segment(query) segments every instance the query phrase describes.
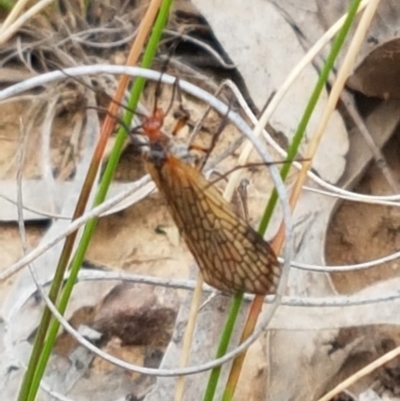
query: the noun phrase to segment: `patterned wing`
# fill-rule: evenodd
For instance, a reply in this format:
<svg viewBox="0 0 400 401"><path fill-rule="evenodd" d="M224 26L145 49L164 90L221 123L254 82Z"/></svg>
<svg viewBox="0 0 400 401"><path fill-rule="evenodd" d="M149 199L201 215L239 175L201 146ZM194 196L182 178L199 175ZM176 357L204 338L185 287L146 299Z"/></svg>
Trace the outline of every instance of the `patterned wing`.
<svg viewBox="0 0 400 401"><path fill-rule="evenodd" d="M149 172L161 193L165 196L168 206L174 220L182 234L201 271L205 281L210 285L222 291L234 293L239 292L245 292L264 295L275 292L281 272L281 268L273 251L268 243L251 227L242 219L234 213L230 206L215 187L211 186L201 173L191 166L172 156L167 156L162 163L155 163L148 159L146 164Z"/></svg>

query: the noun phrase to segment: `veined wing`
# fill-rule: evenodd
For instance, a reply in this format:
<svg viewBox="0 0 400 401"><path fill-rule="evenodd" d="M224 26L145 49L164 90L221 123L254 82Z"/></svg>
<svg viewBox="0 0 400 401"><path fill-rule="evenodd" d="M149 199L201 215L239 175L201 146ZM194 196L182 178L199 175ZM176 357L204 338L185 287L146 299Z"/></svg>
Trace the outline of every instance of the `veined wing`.
<svg viewBox="0 0 400 401"><path fill-rule="evenodd" d="M167 155L161 163L154 163L149 157L146 161L148 170L160 191L165 197L170 211L174 220L182 234L201 271L205 281L210 285L222 291L231 292L245 292L265 295L275 291L280 276L281 268L271 247L257 232L235 213L216 188L210 184L199 171L175 157Z"/></svg>

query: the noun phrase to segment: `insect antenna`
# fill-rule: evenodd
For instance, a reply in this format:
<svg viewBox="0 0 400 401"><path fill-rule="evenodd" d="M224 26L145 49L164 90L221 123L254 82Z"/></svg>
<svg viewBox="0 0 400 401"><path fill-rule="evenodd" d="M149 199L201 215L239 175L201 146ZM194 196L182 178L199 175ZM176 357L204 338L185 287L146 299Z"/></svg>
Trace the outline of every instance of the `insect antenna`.
<svg viewBox="0 0 400 401"><path fill-rule="evenodd" d="M161 95L162 76L167 72L168 66L172 57L172 56L175 52L178 45L182 39L179 36L173 43L168 51L166 60L163 62L160 71L160 77L156 85L154 102L153 109L153 113L154 115L158 107L157 106L157 101L158 99ZM176 80L173 87L173 97L172 95L170 104L167 109L167 112L165 112L165 116L169 112L172 107L173 101L174 101L176 86L175 87Z"/></svg>
<svg viewBox="0 0 400 401"><path fill-rule="evenodd" d="M123 126L126 131L126 132L130 133L130 129L121 118L112 113L107 109L99 106L85 106L86 110L96 110L104 114L108 115L118 122L121 126Z"/></svg>
<svg viewBox="0 0 400 401"><path fill-rule="evenodd" d="M54 67L54 69L60 71L62 74L76 82L84 87L101 96L105 96L108 101L113 103L117 105L125 110L130 112L139 117L143 118L147 117L144 114L130 108L126 105L116 100L105 92L102 91L88 84L83 80L79 78L69 74L54 61L48 61L48 64ZM120 120L117 122L121 122Z"/></svg>
<svg viewBox="0 0 400 401"><path fill-rule="evenodd" d="M232 168L226 172L220 175L219 177L212 181L209 181L209 186L213 185L218 182L222 179L226 179L229 175L235 171L246 168L257 167L267 167L273 165L285 164L290 163L297 162L302 163L300 162L310 161L310 159L306 158L304 159L285 160L279 161L274 161L269 163L265 162L262 162L248 163L244 165L238 165Z"/></svg>

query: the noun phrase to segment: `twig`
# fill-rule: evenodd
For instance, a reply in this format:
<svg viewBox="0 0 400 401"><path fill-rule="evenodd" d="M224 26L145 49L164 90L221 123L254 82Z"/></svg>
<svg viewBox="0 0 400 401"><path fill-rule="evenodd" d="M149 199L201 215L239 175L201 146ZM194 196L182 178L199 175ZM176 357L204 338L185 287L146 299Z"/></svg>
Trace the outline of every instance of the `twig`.
<svg viewBox="0 0 400 401"><path fill-rule="evenodd" d="M283 296L282 305L287 306L303 308L321 308L325 307L329 308L358 306L369 305L388 302L400 299L400 293L397 291L377 296L371 297L356 295L342 296L322 297ZM131 282L135 283L190 291L194 291L197 282L193 280L168 279L159 277L100 270L89 269L81 272L78 277L80 282L89 281L113 281L117 280ZM16 315L22 306L34 293L37 289L32 287L31 292L27 292L24 299L16 306L11 315ZM203 292L208 293L216 293L215 289L203 283ZM269 295L264 299L264 303L268 304L273 301L275 295ZM244 298L248 303L254 299L254 295L246 294ZM52 279L50 276L47 280L40 280L42 286L48 285ZM217 293L224 296L226 294Z"/></svg>
<svg viewBox="0 0 400 401"><path fill-rule="evenodd" d="M30 263L38 257L52 248L56 244L64 239L68 235L80 228L83 224L114 206L146 184L149 180L149 176L146 176L137 181L133 187L98 206L94 208L89 212L85 214L71 223L68 228L60 233L48 242L37 247L17 262L6 269L0 274L0 282L1 282L8 278Z"/></svg>
<svg viewBox="0 0 400 401"><path fill-rule="evenodd" d="M202 48L206 51L224 68L229 69L233 69L237 67L233 64L226 63L218 53L210 46L208 44L189 35L179 33L171 30L166 29L165 28L164 33L177 37L181 38L185 41L192 43Z"/></svg>
<svg viewBox="0 0 400 401"><path fill-rule="evenodd" d="M56 96L48 105L41 132L42 136L41 141L41 165L42 175L43 179L50 190L49 192L51 200L50 201L50 209L52 213L56 213L56 206L54 201L55 193L55 186L54 177L52 172L51 163L50 151L51 149L50 142L52 130L52 126L55 114L56 105L60 97ZM21 181L18 186L18 189L20 192L22 183ZM18 206L22 207L22 203Z"/></svg>
<svg viewBox="0 0 400 401"><path fill-rule="evenodd" d="M182 368L186 367L190 356L190 351L199 310L199 306L201 302L202 292L202 288L204 281L202 276L200 272L199 272L194 291L191 304L188 323L186 327L183 341L181 357L180 363L180 367ZM184 392L185 376L178 376L175 390L175 394L174 401L182 401L184 396Z"/></svg>
<svg viewBox="0 0 400 401"><path fill-rule="evenodd" d="M41 0L29 9L23 14L13 23L4 29L0 34L0 45L2 45L27 21L35 15L44 9L47 5L51 4L54 0ZM19 13L20 9L17 9L13 18ZM22 1L18 3L22 3ZM10 20L11 22L11 17Z"/></svg>
<svg viewBox="0 0 400 401"><path fill-rule="evenodd" d="M396 358L400 355L400 345L393 350L387 353L358 371L345 380L343 381L332 390L327 393L317 401L328 401L332 399L336 395L343 391L363 377L364 377L392 360Z"/></svg>
<svg viewBox="0 0 400 401"><path fill-rule="evenodd" d="M361 117L355 105L354 98L348 91L344 90L341 95L341 99L346 106L349 114L352 119L363 137L375 160L377 166L381 171L383 175L386 179L392 191L396 194L400 193L400 187L396 181L388 165L385 157L382 152L376 144L373 139L369 131L366 126L364 121Z"/></svg>
<svg viewBox="0 0 400 401"><path fill-rule="evenodd" d="M400 193L400 187L393 176L392 172L391 172L383 154L376 144L358 111L352 94L344 88L340 96L341 100L347 109L347 111L363 137L375 160L377 166L380 170L394 193ZM312 64L315 64L317 69L321 70L324 61L321 55L318 55ZM328 80L332 87L336 78L334 71L331 71ZM306 39L303 35L299 35L299 40L303 42L305 47L308 47L308 43ZM288 20L291 17L287 16Z"/></svg>

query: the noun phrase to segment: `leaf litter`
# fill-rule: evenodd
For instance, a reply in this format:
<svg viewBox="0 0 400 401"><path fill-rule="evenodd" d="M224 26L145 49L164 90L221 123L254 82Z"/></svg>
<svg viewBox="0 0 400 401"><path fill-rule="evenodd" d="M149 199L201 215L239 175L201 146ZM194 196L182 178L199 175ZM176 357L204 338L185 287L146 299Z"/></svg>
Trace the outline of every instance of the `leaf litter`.
<svg viewBox="0 0 400 401"><path fill-rule="evenodd" d="M187 277L192 258L182 246L173 245L166 235L154 233L158 225L174 226L161 200L156 193L148 199L113 216L101 219L89 252L86 259L96 266L103 266L148 274L166 277ZM103 398L105 388L111 389L113 397L118 398L114 388L118 382L122 395L135 392L129 379L117 367L114 372L109 365L81 354L81 360L90 361L92 367L80 375L78 380L71 378L69 394L90 397L94 395ZM76 160L84 144L77 142L69 158L63 158L64 150L70 147L70 138L71 134L66 125L73 111L74 98L69 91L66 95L67 102L60 102L54 130L51 154L56 175L69 179L73 177L76 166ZM109 297L121 283L113 283L98 289L91 283L91 290L94 296L92 302L83 296L87 291L85 286L78 292L75 301L76 305L71 308L68 315L72 319L76 319L77 326L92 325L95 313L99 313ZM115 330L109 337L103 348L126 359L139 363L158 364L164 350L134 345L129 345L121 339L123 331ZM12 124L17 118L3 105L4 112L0 119L5 126L1 136L4 147L0 156L0 170L3 178L14 178L15 168L11 163L18 145L18 126ZM373 240L374 246L370 251L381 250L387 245L389 252L396 243L396 223L391 212L386 220L376 212L378 226ZM339 263L337 255L354 260L366 258L361 249L360 255L354 254L355 249L363 244L353 243L356 236L352 234L351 241L338 237L329 240L333 262ZM1 232L7 245L4 250L4 268L19 257L21 252L16 228L11 224L3 224ZM392 265L378 277L347 279L334 278L335 286L344 291L355 291L380 278L384 280L388 278L387 274L396 276L396 268ZM139 159L131 147L127 147L117 178L124 180L130 180L141 174L140 163L131 164ZM249 209L253 212L251 222L257 221L259 206L269 193L258 179L255 179L249 197ZM372 339L373 345L367 343L364 347L382 347L396 335L390 328L383 328L383 333L375 330L367 333ZM24 178L41 176L38 154L31 152L24 167ZM123 306L120 316L135 314L128 304L122 305L125 296L139 290L134 286L120 292L115 301L116 305ZM61 65L65 65L65 55L78 45L74 42L62 51L49 52L49 46L41 48L39 52L47 52ZM38 18L28 32L33 40L39 31L39 36L51 29L45 18ZM114 51L96 49L96 57L108 60L123 60L124 54L118 48ZM344 225L354 223L357 217L352 213L339 222L341 213L345 213L341 207L332 224L338 224L334 231L342 230ZM104 25L116 11L109 9L104 12L92 9L92 16ZM28 231L33 246L38 240L45 227L29 226ZM108 34L106 30L102 34L106 43L113 34L115 39L119 39L126 26L122 25L117 32ZM32 132L32 143L36 143L40 136L40 117ZM8 290L16 279L14 278L2 286L2 296L6 297ZM253 361L259 360L262 372L266 356L255 359L263 353L255 353ZM393 383L382 378L385 389L390 389L396 393ZM363 330L359 333L349 337L343 344L348 344L358 336L366 336ZM155 304L163 305L166 295L156 296ZM183 7L176 14L181 18L188 15L187 9ZM18 106L26 110L26 103L14 103L11 107L16 111ZM151 383L144 383L139 392L143 395ZM64 353L71 355L78 350L71 346ZM261 383L252 389L260 389L260 395L266 392ZM71 372L71 366L66 364L62 374ZM143 286L143 294L149 297L149 288ZM170 301L182 296L182 292L172 295ZM348 351L350 355L358 355L361 346L355 351ZM137 387L142 379L137 376L134 380ZM255 384L256 372L248 382ZM127 21L137 10L127 13ZM226 161L223 170L230 165L232 161ZM38 117L42 109L40 104L37 109ZM107 324L103 323L100 329L105 330ZM61 334L59 341L61 345L64 334ZM198 79L203 85L207 79ZM89 52L88 58L93 58L94 54ZM268 339L263 339L261 343L265 345ZM364 227L359 220L357 227ZM176 305L170 307L177 312ZM86 45L84 54L89 50ZM19 110L18 115L25 114ZM374 212L367 210L368 215ZM334 378L327 386L334 382ZM60 347L58 352L63 353ZM390 368L395 370L396 366Z"/></svg>

